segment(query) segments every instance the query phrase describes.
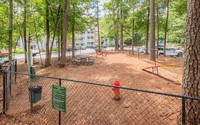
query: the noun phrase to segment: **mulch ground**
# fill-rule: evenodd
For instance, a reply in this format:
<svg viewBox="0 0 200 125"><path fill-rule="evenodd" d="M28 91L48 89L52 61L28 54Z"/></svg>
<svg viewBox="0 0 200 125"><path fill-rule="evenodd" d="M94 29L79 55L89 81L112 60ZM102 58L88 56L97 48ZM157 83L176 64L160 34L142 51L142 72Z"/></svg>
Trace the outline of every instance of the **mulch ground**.
<svg viewBox="0 0 200 125"><path fill-rule="evenodd" d="M157 95L126 90L122 88L121 93L122 99L118 101L113 100L113 93L112 88L108 87L90 85L77 83L77 82L62 81L62 86L67 87L67 112L62 114L62 124L85 125L122 125L135 124L139 125L148 124L176 124L178 116L180 112L180 99ZM56 58L52 59L52 64L50 67L44 68L39 64L35 65L36 74L41 75L77 80L82 81L93 82L112 85L116 80L120 81L122 86L140 89L177 94L181 93L182 66L183 62L182 58L168 57L159 57L157 61L157 65L160 66L158 70L158 74L151 72L151 69L143 70L147 67L154 66L154 62L148 61L148 55L140 54L139 59L137 54L130 56L128 52L120 53L109 52L107 58L99 57L95 59L95 63L92 65L75 65L70 62L66 62L66 66L63 68L59 68L59 62ZM27 87L28 83L27 77L19 74L17 82L13 87L12 98L7 115L2 116L0 119L0 124L10 125L17 124L15 125L36 124L57 124L58 112L51 107L51 88L53 84L58 84L58 80L43 78L37 78L31 82L35 85L39 85L43 86L42 96L42 100L34 105L34 110L33 114L30 113L29 108L28 91ZM24 65L22 61L18 63L18 71L26 73L28 68ZM96 57L95 53L89 55Z"/></svg>

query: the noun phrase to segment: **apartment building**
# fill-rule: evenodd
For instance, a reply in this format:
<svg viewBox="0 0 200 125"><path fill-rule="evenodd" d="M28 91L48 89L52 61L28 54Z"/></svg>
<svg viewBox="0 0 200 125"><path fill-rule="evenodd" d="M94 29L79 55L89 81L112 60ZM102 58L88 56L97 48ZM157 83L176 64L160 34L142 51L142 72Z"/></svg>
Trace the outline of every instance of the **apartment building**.
<svg viewBox="0 0 200 125"><path fill-rule="evenodd" d="M42 40L38 42L38 45L37 42L33 40L32 42L31 40L30 46L33 51L39 51L39 47L41 50L46 50L46 38L43 38ZM23 38L20 38L18 42L17 41L17 45L20 49L24 49L24 44L23 40L24 42ZM55 41L53 45L53 48L57 48L57 42Z"/></svg>
<svg viewBox="0 0 200 125"><path fill-rule="evenodd" d="M89 29L84 32L82 32L76 33L76 46L89 47L87 48L92 47L93 47L97 45L98 45L98 35L97 28L93 29ZM114 41L112 40L111 42L109 39L105 38L100 38L101 46L108 46L113 44L114 46Z"/></svg>
<svg viewBox="0 0 200 125"><path fill-rule="evenodd" d="M94 45L98 44L98 37L96 31L91 29L86 30L88 31L76 33L76 43L75 41L76 45L76 46L80 46L87 47L96 46Z"/></svg>

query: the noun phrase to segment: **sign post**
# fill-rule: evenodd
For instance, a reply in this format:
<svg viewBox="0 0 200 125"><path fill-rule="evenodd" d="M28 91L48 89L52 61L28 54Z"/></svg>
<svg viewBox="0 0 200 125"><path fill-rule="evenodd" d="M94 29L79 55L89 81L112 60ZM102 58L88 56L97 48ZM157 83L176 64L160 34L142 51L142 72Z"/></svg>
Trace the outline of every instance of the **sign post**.
<svg viewBox="0 0 200 125"><path fill-rule="evenodd" d="M61 87L61 80L59 80L59 86L57 85L53 85L52 88L52 107L57 110L59 111L59 125L61 125L61 112L66 112L66 89L65 87Z"/></svg>

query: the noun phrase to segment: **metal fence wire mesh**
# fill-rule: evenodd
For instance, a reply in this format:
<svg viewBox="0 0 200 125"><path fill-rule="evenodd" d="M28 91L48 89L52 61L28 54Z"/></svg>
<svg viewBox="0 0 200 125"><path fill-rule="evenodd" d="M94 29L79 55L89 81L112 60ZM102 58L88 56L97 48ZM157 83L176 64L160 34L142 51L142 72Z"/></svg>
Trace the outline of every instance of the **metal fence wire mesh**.
<svg viewBox="0 0 200 125"><path fill-rule="evenodd" d="M1 94L2 99L0 105L1 112L5 112L8 119L6 122L2 122L0 117L0 124L17 124L48 125L54 125L59 123L58 115L59 115L58 111L52 108L52 85L58 85L61 80L61 86L66 88L66 112L61 112L61 124L64 125L178 125L182 125L189 124L185 122L187 110L185 110L185 104L195 101L200 104L200 99L194 100L191 98L187 98L182 96L143 90L140 90L132 88L120 87L121 100L114 100L113 97L114 97L113 86L96 83L57 78L45 76L32 76L33 79L31 81L32 86L42 86L42 97L40 101L33 104L33 111L31 114L30 110L29 89L28 74L18 73L16 66L17 62L13 60L12 64L5 67L5 71L3 74L4 78L0 77L2 82L2 96ZM18 72L24 71L27 67L23 66L18 68Z"/></svg>
<svg viewBox="0 0 200 125"><path fill-rule="evenodd" d="M12 92L11 88L12 84L15 84L16 80L16 73L15 75L16 69L16 60L14 60L10 63L6 63L1 65L1 69L0 80L1 80L0 85L1 86L0 93L1 97L0 100L0 112L3 112L3 109L6 110L9 108L9 106L8 108L10 102L11 96L11 92ZM7 71L6 73L3 71ZM4 74L4 75L2 74L3 72ZM3 84L4 83L6 84Z"/></svg>
<svg viewBox="0 0 200 125"><path fill-rule="evenodd" d="M182 121L181 111L182 109L182 99L178 97L175 97L167 95L163 95L133 90L124 88L120 88L121 96L121 100L117 101L113 99L114 94L112 90L112 86L109 86L101 84L96 84L78 81L75 81L63 79L61 81L61 85L67 89L66 104L66 112L61 112L61 124L66 125L159 125L175 125ZM17 74L17 80L16 84L12 85L12 97L10 101L10 105L8 110L6 113L7 115L15 117L15 121L24 124L38 124L53 125L58 124L58 111L52 108L52 85L58 85L60 80L48 77L37 77L32 80L32 85L37 85L42 86L42 99L38 102L33 105L33 113L30 113L29 93L28 88L28 76L23 74Z"/></svg>

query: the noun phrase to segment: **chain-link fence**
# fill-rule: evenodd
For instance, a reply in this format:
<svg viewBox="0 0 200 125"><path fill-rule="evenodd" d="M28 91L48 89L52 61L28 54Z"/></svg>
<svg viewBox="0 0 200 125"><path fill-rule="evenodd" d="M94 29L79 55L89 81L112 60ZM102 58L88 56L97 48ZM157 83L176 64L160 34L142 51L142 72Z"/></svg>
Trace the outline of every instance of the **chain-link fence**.
<svg viewBox="0 0 200 125"><path fill-rule="evenodd" d="M10 102L12 89L12 84L15 84L16 82L16 76L15 72L17 71L17 60L12 60L12 62L11 63L7 62L8 63L3 63L1 66L1 71L0 80L4 82L0 82L1 89L0 92L0 110L1 114L2 112L7 110ZM6 73L4 72L7 71ZM3 76L2 74L3 72Z"/></svg>
<svg viewBox="0 0 200 125"><path fill-rule="evenodd" d="M31 124L50 125L54 125L59 123L59 115L58 111L52 108L52 85L58 85L61 81L61 86L66 88L66 112L61 112L61 124L66 125L159 125L157 124L164 125L188 124L184 122L186 118L185 113L185 101L190 100L195 100L200 104L200 99L196 99L182 96L156 92L123 87L119 87L121 99L117 100L113 99L114 93L112 89L114 87L111 85L107 85L98 83L94 83L64 79L42 76L34 76L35 78L31 80L32 86L42 86L42 96L41 100L33 105L33 111L31 114L30 111L29 92L28 88L30 85L27 74L17 73L16 84L12 84L12 90L10 104L6 114L13 117L8 121L12 124Z"/></svg>

